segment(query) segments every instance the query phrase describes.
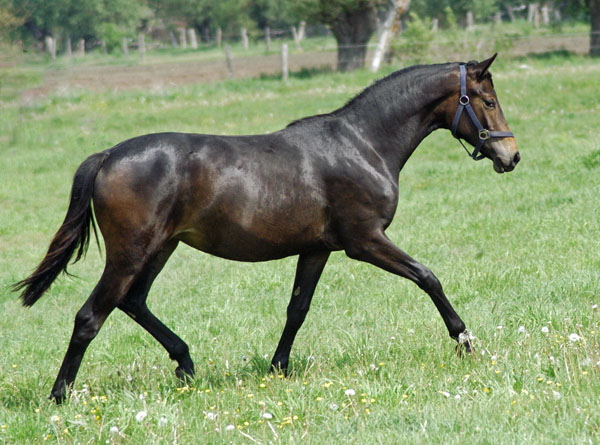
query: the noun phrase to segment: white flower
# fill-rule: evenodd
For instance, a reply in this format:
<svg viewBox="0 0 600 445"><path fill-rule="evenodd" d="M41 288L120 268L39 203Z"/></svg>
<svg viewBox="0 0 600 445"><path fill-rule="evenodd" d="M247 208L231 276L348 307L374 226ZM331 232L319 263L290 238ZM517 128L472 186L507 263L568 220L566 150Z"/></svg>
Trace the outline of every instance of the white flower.
<svg viewBox="0 0 600 445"><path fill-rule="evenodd" d="M497 330L501 330L504 328L502 327L504 326L500 325L498 327L497 325Z"/></svg>
<svg viewBox="0 0 600 445"><path fill-rule="evenodd" d="M454 399L459 400L461 398L460 394L456 394L454 397Z"/></svg>
<svg viewBox="0 0 600 445"><path fill-rule="evenodd" d="M145 411L140 411L136 414L135 419L136 417L136 421L141 422L147 417L147 412Z"/></svg>
<svg viewBox="0 0 600 445"><path fill-rule="evenodd" d="M560 393L556 391L552 391L553 398L556 400L562 399L560 398L562 397Z"/></svg>
<svg viewBox="0 0 600 445"><path fill-rule="evenodd" d="M54 416L51 416L50 421L54 423L60 421L60 416L56 415L52 415Z"/></svg>
<svg viewBox="0 0 600 445"><path fill-rule="evenodd" d="M334 403L330 403L332 404L329 404L329 409L334 411L338 409L338 405ZM600 361L598 365L600 366Z"/></svg>
<svg viewBox="0 0 600 445"><path fill-rule="evenodd" d="M214 420L218 417L217 416L215 413L211 412L207 412L206 414L206 418L209 420Z"/></svg>
<svg viewBox="0 0 600 445"><path fill-rule="evenodd" d="M349 397L354 396L355 396L356 393L355 390L351 389L348 389L345 391L345 395Z"/></svg>
<svg viewBox="0 0 600 445"><path fill-rule="evenodd" d="M545 326L541 328L542 333L546 334L549 333L549 328L546 326Z"/></svg>
<svg viewBox="0 0 600 445"><path fill-rule="evenodd" d="M578 334L574 333L573 333L568 336L569 340L574 343L580 341L581 339L581 338Z"/></svg>
<svg viewBox="0 0 600 445"><path fill-rule="evenodd" d="M519 326L518 331L520 333L526 333L526 328L523 326Z"/></svg>
<svg viewBox="0 0 600 445"><path fill-rule="evenodd" d="M225 430L228 431L233 431L235 428L236 427L232 424L230 424L226 426Z"/></svg>
<svg viewBox="0 0 600 445"><path fill-rule="evenodd" d="M119 428L116 426L112 426L110 429L110 433L113 434L119 434Z"/></svg>
<svg viewBox="0 0 600 445"><path fill-rule="evenodd" d="M593 304L591 308L593 311L599 310L598 309L598 304Z"/></svg>
<svg viewBox="0 0 600 445"><path fill-rule="evenodd" d="M450 393L449 393L445 391L440 391L440 395L441 394L445 397L447 398L450 397Z"/></svg>
<svg viewBox="0 0 600 445"><path fill-rule="evenodd" d="M271 413L265 412L262 414L262 418L265 419L269 420L273 418L273 415Z"/></svg>
<svg viewBox="0 0 600 445"><path fill-rule="evenodd" d="M590 366L592 364L592 360L588 357L583 360L582 359L581 365L584 367Z"/></svg>
<svg viewBox="0 0 600 445"><path fill-rule="evenodd" d="M159 427L165 426L168 422L167 418L165 417L161 417L158 422Z"/></svg>

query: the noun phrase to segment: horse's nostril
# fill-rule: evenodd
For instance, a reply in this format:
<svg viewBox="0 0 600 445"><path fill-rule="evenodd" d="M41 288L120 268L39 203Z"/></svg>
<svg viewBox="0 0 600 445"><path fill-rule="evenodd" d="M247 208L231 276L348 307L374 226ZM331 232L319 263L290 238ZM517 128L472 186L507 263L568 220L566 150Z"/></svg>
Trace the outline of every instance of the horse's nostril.
<svg viewBox="0 0 600 445"><path fill-rule="evenodd" d="M521 153L517 152L514 157L513 160L514 165L518 164L520 160L521 159L520 154Z"/></svg>

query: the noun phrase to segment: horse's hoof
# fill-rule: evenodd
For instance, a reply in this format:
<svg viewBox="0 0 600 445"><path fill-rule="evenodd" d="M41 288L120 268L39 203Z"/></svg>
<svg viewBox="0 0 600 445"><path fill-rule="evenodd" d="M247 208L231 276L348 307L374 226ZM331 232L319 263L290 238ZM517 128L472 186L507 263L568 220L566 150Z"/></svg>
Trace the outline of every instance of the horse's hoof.
<svg viewBox="0 0 600 445"><path fill-rule="evenodd" d="M273 374L283 375L287 377L288 373L288 364L286 361L285 363L279 362L273 362L271 363L270 372Z"/></svg>
<svg viewBox="0 0 600 445"><path fill-rule="evenodd" d="M48 400L54 401L57 405L61 405L66 399L66 394L62 393L56 393L51 392L47 397Z"/></svg>
<svg viewBox="0 0 600 445"><path fill-rule="evenodd" d="M474 350L472 344L472 342L475 338L471 333L466 330L460 334L457 339L458 344L456 346L456 350L457 356L462 357L463 353L463 347L465 353L471 355L469 354L474 354Z"/></svg>
<svg viewBox="0 0 600 445"><path fill-rule="evenodd" d="M177 378L185 382L187 382L193 380L194 374L194 370L192 369L185 369L179 366L175 369L175 374Z"/></svg>

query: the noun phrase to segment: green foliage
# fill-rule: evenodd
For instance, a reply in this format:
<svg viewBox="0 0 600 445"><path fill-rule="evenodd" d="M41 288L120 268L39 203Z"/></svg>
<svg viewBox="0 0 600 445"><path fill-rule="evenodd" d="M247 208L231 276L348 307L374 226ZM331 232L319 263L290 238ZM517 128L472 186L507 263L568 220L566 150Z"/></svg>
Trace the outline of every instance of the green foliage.
<svg viewBox="0 0 600 445"><path fill-rule="evenodd" d="M422 20L415 12L410 12L410 20L406 22L406 26L399 39L395 40L392 49L392 57L398 57L408 61L413 61L418 60L421 62L427 62L427 56L429 47L434 37L430 20Z"/></svg>

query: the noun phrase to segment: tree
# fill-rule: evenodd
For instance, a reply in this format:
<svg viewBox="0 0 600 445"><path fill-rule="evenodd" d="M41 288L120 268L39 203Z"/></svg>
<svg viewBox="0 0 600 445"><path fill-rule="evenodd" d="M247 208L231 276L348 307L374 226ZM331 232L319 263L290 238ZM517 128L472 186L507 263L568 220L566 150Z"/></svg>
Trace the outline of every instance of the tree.
<svg viewBox="0 0 600 445"><path fill-rule="evenodd" d="M338 70L347 71L364 67L368 43L376 29L376 24L378 8L387 8L388 0L296 0L298 14L302 15L311 21L323 23L329 27L337 42L337 49Z"/></svg>

